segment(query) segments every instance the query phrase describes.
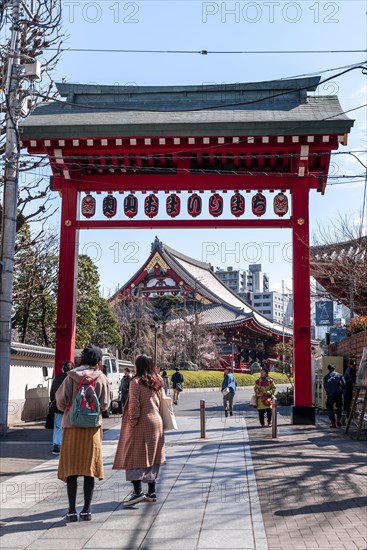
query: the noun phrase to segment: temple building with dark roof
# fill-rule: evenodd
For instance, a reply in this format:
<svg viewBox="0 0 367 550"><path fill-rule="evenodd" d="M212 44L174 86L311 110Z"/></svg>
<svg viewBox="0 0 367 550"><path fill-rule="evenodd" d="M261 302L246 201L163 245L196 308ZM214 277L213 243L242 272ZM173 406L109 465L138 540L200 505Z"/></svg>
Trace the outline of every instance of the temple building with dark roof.
<svg viewBox="0 0 367 550"><path fill-rule="evenodd" d="M110 302L116 302L129 296L148 299L169 295L182 297L187 312L187 320L193 320L195 311L195 318L200 324L216 329L225 336L228 342L234 337L239 349L253 350L261 341L270 354L272 346L284 337L288 339L292 337L292 330L263 316L233 292L218 278L210 264L193 259L175 250L156 238L152 245L149 257L137 273L110 298Z"/></svg>

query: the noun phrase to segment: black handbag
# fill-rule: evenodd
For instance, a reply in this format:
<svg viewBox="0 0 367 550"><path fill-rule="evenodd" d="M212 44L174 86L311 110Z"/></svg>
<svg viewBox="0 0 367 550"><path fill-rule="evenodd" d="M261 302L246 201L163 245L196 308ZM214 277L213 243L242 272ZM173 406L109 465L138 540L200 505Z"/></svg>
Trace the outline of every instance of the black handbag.
<svg viewBox="0 0 367 550"><path fill-rule="evenodd" d="M49 407L49 413L53 415L57 410L56 400L54 398L54 400L50 402Z"/></svg>
<svg viewBox="0 0 367 550"><path fill-rule="evenodd" d="M178 383L176 385L176 390L178 390L178 392L182 392L183 390L182 384Z"/></svg>

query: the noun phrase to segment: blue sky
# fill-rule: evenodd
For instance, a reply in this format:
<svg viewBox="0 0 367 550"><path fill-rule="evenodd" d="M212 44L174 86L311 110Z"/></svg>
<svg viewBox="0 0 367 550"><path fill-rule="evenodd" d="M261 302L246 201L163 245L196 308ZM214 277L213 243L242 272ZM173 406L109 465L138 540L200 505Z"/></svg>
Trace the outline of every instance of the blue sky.
<svg viewBox="0 0 367 550"><path fill-rule="evenodd" d="M258 50L366 50L366 2L349 0L332 2L314 1L203 2L199 1L142 1L130 2L106 0L96 2L63 0L63 21L66 47L89 49L249 51ZM242 54L191 54L64 52L53 78L69 82L132 85L165 85L252 82L298 76L361 62L367 57L364 53ZM249 262L261 263L269 275L272 288L280 291L282 278L291 286L290 231L286 230L245 230L165 230L85 231L80 234L80 251L90 254L95 260L101 276L101 289L106 297L131 277L148 255L155 235L174 248L195 258L209 261L216 267L232 266L236 268L246 268ZM328 186L325 197L313 192L310 196L311 230L336 219L339 213L357 219L362 205L364 182L359 180L342 185ZM343 110L351 109L366 103L366 76L357 70L320 86L316 94L338 94ZM348 115L356 121L347 147L341 147L340 151L360 151L366 149L366 110L361 109ZM333 158L333 171L338 174L363 174L363 168L354 158L342 155ZM356 153L365 164L367 155ZM59 213L51 223L59 225ZM326 72L323 77L331 76L334 72Z"/></svg>

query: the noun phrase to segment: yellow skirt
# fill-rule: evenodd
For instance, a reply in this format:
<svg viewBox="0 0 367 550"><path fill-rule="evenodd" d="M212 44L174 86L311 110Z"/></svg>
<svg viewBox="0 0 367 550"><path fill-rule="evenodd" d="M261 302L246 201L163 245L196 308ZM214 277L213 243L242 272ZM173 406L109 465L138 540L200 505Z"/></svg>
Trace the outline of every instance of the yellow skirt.
<svg viewBox="0 0 367 550"><path fill-rule="evenodd" d="M73 428L63 428L62 443L58 471L58 478L64 481L70 476L84 476L97 477L101 481L104 477L103 463L102 456L102 427L90 428Z"/></svg>

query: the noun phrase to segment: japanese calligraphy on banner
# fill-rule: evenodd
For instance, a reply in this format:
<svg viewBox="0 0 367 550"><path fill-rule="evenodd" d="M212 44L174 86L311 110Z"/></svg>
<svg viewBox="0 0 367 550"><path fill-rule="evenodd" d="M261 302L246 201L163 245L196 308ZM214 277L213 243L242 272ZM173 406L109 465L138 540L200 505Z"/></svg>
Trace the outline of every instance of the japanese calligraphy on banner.
<svg viewBox="0 0 367 550"><path fill-rule="evenodd" d="M106 217L110 218L115 216L116 215L117 207L117 200L113 195L109 194L103 199L103 213Z"/></svg>
<svg viewBox="0 0 367 550"><path fill-rule="evenodd" d="M261 193L257 193L252 199L252 213L259 217L265 214L266 210L266 200L265 196Z"/></svg>
<svg viewBox="0 0 367 550"><path fill-rule="evenodd" d="M147 216L151 218L155 217L158 213L159 205L159 200L156 194L150 194L145 198L144 205L144 211Z"/></svg>
<svg viewBox="0 0 367 550"><path fill-rule="evenodd" d="M125 215L131 218L136 216L138 212L138 200L136 196L132 194L130 194L124 198L124 211Z"/></svg>
<svg viewBox="0 0 367 550"><path fill-rule="evenodd" d="M194 193L188 197L187 207L188 213L191 217L196 217L200 215L202 211L202 200L200 196Z"/></svg>
<svg viewBox="0 0 367 550"><path fill-rule="evenodd" d="M217 193L214 194L209 197L209 212L213 217L217 217L222 215L223 211L223 200L222 196Z"/></svg>
<svg viewBox="0 0 367 550"><path fill-rule="evenodd" d="M181 201L178 195L177 195L173 193L167 197L166 202L166 211L169 216L173 218L179 215L181 210Z"/></svg>
<svg viewBox="0 0 367 550"><path fill-rule="evenodd" d="M219 217L223 215L225 206L222 194L213 191L209 196L189 191L187 198L187 210L182 212L181 205L182 201L177 191L170 193L165 200L165 210L161 211L173 219L183 213L195 218L199 216L203 213L203 200L207 201L207 212L214 217ZM233 195L228 198L228 203L227 208L231 215L237 218L245 215L245 197L239 191L235 191ZM149 194L144 198L143 209L144 215L150 218L158 217L159 211L159 195L153 192ZM130 218L134 218L138 214L139 198L133 191L125 196L123 203L123 209L124 215ZM266 213L267 199L260 191L251 197L251 210L253 215L258 217L262 216ZM118 208L118 199L110 192L103 198L102 205L102 211L104 216L111 218L116 215ZM282 217L288 213L288 198L282 191L273 198L273 206L274 212L277 216ZM89 218L93 217L96 212L96 199L88 192L81 201L81 212L84 217Z"/></svg>
<svg viewBox="0 0 367 550"><path fill-rule="evenodd" d="M234 216L239 217L243 215L245 211L245 200L243 196L238 192L236 192L231 198L230 204L231 212Z"/></svg>

